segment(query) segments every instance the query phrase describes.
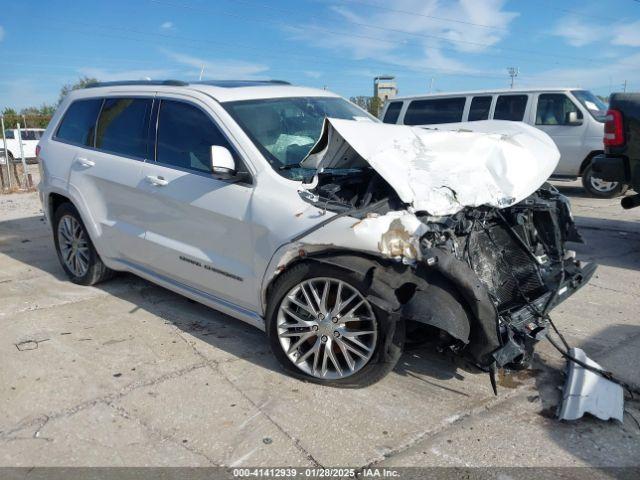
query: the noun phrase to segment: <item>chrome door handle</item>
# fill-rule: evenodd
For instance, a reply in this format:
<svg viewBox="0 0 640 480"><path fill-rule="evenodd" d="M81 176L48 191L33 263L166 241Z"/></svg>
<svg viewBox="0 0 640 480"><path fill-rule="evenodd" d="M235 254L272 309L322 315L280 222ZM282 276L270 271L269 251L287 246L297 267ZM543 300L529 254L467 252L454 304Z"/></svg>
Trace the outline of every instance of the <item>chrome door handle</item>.
<svg viewBox="0 0 640 480"><path fill-rule="evenodd" d="M95 162L86 158L82 157L78 157L76 160L76 162L80 165L84 167L91 167L95 165Z"/></svg>
<svg viewBox="0 0 640 480"><path fill-rule="evenodd" d="M150 176L146 176L146 180L153 185L158 186L166 186L169 182L166 180L161 176L154 176L148 175Z"/></svg>

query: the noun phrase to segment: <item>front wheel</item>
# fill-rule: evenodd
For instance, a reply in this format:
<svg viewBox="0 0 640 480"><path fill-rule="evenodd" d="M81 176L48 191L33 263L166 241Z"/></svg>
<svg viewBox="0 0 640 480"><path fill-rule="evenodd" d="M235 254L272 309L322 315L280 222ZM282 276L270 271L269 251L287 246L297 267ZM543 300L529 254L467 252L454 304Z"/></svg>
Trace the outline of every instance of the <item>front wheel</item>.
<svg viewBox="0 0 640 480"><path fill-rule="evenodd" d="M366 297L368 287L356 274L334 267L322 264L309 263L295 266L280 276L272 290L272 299L267 317L267 332L272 350L284 368L295 377L326 385L357 388L367 386L380 380L394 367L401 355L404 342L404 322L390 319L387 313L371 304Z"/></svg>
<svg viewBox="0 0 640 480"><path fill-rule="evenodd" d="M603 180L593 176L592 167L590 164L585 170L582 177L582 182L583 186L590 196L598 198L613 198L624 194L628 188L628 186L619 182L611 182Z"/></svg>

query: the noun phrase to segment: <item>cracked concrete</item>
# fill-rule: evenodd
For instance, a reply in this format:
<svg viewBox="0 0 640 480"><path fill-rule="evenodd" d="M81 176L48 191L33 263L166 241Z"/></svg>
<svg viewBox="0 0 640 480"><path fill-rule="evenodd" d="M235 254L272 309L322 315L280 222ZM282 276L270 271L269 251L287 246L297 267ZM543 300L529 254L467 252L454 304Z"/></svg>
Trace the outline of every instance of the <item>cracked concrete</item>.
<svg viewBox="0 0 640 480"><path fill-rule="evenodd" d="M456 368L450 360L424 348L406 352L394 372L378 384L363 390L341 390L303 383L284 375L271 354L262 332L135 277L125 274L96 287L80 287L67 282L56 258L35 194L0 196L0 410L0 466L352 466L519 466L607 466L640 465L639 402L627 402L624 423L602 422L588 417L572 423L553 420L564 363L547 343L540 344L533 370L499 376L499 397L493 397L487 376L472 374ZM590 200L574 185L558 184L572 199L576 219L588 244L572 246L582 259L602 263L591 284L554 311L553 317L570 342L585 349L593 359L631 382L640 383L637 355L640 339L637 293L640 289L640 210L623 211L616 200Z"/></svg>

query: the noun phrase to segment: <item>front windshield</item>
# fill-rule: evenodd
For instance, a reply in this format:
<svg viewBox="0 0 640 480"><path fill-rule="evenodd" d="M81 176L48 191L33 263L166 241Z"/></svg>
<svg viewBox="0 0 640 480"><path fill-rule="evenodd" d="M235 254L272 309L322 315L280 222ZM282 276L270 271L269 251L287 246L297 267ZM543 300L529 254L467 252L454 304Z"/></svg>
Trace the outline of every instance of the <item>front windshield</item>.
<svg viewBox="0 0 640 480"><path fill-rule="evenodd" d="M597 121L604 123L605 119L608 106L599 98L589 91L581 90L572 91L573 94Z"/></svg>
<svg viewBox="0 0 640 480"><path fill-rule="evenodd" d="M230 114L243 129L265 156L274 169L289 179L302 179L309 170L298 166L319 138L325 117L362 121L379 121L354 105L340 97L295 97L289 98L264 99L230 102L222 104Z"/></svg>

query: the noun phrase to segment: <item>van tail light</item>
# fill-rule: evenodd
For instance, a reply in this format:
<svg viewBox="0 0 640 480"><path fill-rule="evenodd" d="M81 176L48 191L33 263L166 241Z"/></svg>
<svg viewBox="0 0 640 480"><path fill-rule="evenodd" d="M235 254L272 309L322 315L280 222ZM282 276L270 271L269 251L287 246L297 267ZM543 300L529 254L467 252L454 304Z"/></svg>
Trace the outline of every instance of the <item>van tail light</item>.
<svg viewBox="0 0 640 480"><path fill-rule="evenodd" d="M622 114L619 110L609 109L606 114L604 132L604 146L615 147L624 145L625 142L624 135Z"/></svg>
<svg viewBox="0 0 640 480"><path fill-rule="evenodd" d="M36 157L38 157L39 159L41 149L40 145L37 145L36 147L35 154L36 152Z"/></svg>

